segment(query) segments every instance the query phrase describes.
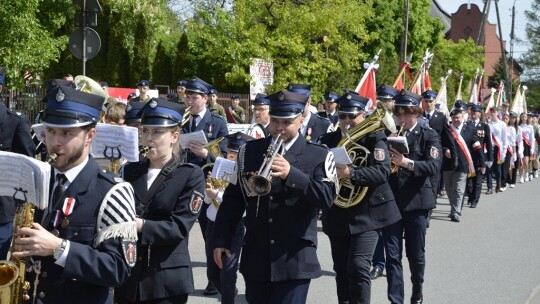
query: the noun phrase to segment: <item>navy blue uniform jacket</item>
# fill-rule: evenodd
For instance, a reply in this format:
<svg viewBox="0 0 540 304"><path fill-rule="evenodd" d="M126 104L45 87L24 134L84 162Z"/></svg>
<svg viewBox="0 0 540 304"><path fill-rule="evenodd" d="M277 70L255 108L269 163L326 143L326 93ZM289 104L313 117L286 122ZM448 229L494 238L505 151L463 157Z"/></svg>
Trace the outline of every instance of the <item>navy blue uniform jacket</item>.
<svg viewBox="0 0 540 304"><path fill-rule="evenodd" d="M389 182L400 211L428 210L436 207L435 194L433 188L438 186L433 184L430 178L435 175L438 175L441 168L442 157L440 139L439 135L432 129L428 126L418 123L408 135L407 139L409 150L408 158L414 161L414 172L399 166L397 173L391 174Z"/></svg>
<svg viewBox="0 0 540 304"><path fill-rule="evenodd" d="M86 303L90 304L105 303L113 303L111 287L120 286L130 276L130 270L125 257L122 243L126 238L110 236L99 243L95 244L99 229L107 225L108 219L98 220L98 214L104 206L102 202L107 194L116 193L110 198L116 201L115 209L123 220L132 222L133 235L136 239L136 230L134 220L135 215L132 189L130 185L124 182L117 184L121 179L115 178L113 174L101 170L95 160L90 157L88 163L68 187L63 197L53 206L53 210L61 210L65 198L75 198L75 204L72 212L69 216L69 225L64 228L58 225L59 237L70 240L70 246L66 261L65 268L55 264L52 256L32 258L41 261L41 274L37 290L38 302L47 303ZM51 218L53 213L43 217L41 212L36 212L36 222L42 219L42 225L49 231L53 229ZM28 272L27 281L34 283L33 272ZM31 265L26 270L32 269Z"/></svg>
<svg viewBox="0 0 540 304"><path fill-rule="evenodd" d="M135 301L138 294L140 300L144 301L189 293L194 291L193 277L188 247L189 233L199 214L200 206L195 206L197 198L201 198L201 205L204 197L204 175L202 169L191 164L183 164L176 167L162 182L148 205L148 209L144 216L145 222L138 241L139 255L131 277L122 287L116 290L116 296L127 300ZM135 200L139 205L148 191L147 176L149 161L145 159L139 162L127 164L124 168L123 175L126 180L132 184L135 190ZM137 210L141 209L138 205Z"/></svg>
<svg viewBox="0 0 540 304"><path fill-rule="evenodd" d="M307 124L306 131L304 135L306 140L315 142L320 136L328 132L331 123L329 119L321 117L317 114L311 113L310 118Z"/></svg>
<svg viewBox="0 0 540 304"><path fill-rule="evenodd" d="M188 133L203 130L208 142L210 142L218 138L228 135L227 123L221 116L212 114L208 108L205 113L195 130L190 130L193 117L182 127L182 133ZM194 164L200 167L207 163L213 162L213 157L209 154L207 160L193 153L191 150L187 149L187 153L185 162ZM223 140L220 144L220 148L224 157L226 154L227 141Z"/></svg>
<svg viewBox="0 0 540 304"><path fill-rule="evenodd" d="M283 157L290 163L291 168L287 179L272 178L271 192L265 196L247 196L246 188L243 187L247 179L259 170L265 153L272 139L271 137L247 142L241 149L237 162L239 170L239 182L235 185L230 184L224 192L223 199L215 222L214 247L230 248L231 240L236 226L246 210L245 221L246 231L242 252L240 270L246 280L272 282L296 279L309 279L321 276L321 269L316 255L317 243L317 221L319 209L327 209L332 205L335 198L335 185L332 178L326 176L325 161L329 155L328 149L320 145L306 142L300 135Z"/></svg>
<svg viewBox="0 0 540 304"><path fill-rule="evenodd" d="M363 166L354 168L353 173L356 178L355 187L369 187L363 199L355 206L348 208L344 208L334 205L329 209L323 211L322 216L323 231L328 235L342 236L346 236L382 228L399 220L401 216L388 182L390 171L390 157L387 149L386 136L382 130L368 135L360 139L357 143L366 148L371 152L367 159L367 163ZM320 144L325 144L330 147L336 147L342 137L342 132L339 128L337 131L323 135L320 139ZM378 149L380 155L383 151L384 159L375 159L375 149Z"/></svg>

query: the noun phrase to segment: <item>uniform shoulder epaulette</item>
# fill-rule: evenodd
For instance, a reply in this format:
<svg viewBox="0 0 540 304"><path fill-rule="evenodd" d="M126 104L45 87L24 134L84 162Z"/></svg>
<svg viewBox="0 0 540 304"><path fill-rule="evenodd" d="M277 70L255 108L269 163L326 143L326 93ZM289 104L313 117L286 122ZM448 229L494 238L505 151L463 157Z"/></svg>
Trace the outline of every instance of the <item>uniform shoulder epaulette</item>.
<svg viewBox="0 0 540 304"><path fill-rule="evenodd" d="M23 115L23 113L22 112L11 109L7 109L7 113L11 114L21 119L22 119Z"/></svg>
<svg viewBox="0 0 540 304"><path fill-rule="evenodd" d="M318 116L318 120L319 119L330 122L329 118L325 117L321 117L320 115L316 115L317 118Z"/></svg>
<svg viewBox="0 0 540 304"><path fill-rule="evenodd" d="M124 182L124 179L123 179L117 175L110 171L102 169L99 173L101 177L108 181L112 184L116 184Z"/></svg>

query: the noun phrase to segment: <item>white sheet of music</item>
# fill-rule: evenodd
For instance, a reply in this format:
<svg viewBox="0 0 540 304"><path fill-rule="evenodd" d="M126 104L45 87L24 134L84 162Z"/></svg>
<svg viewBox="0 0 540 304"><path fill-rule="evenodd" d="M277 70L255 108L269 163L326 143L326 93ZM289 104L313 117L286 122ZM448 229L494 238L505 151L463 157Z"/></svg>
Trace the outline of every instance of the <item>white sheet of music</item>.
<svg viewBox="0 0 540 304"><path fill-rule="evenodd" d="M218 179L223 179L228 181L229 183L236 184L237 180L236 167L236 162L222 157L217 157L214 164L212 172L212 177Z"/></svg>
<svg viewBox="0 0 540 304"><path fill-rule="evenodd" d="M39 208L44 209L48 207L49 199L49 190L51 171L51 167L49 164L27 156L15 153L0 151L0 196L5 196L14 197L20 200L31 202Z"/></svg>
<svg viewBox="0 0 540 304"><path fill-rule="evenodd" d="M93 140L91 146L91 153L94 158L104 158L104 149L107 147L109 153L115 152L111 155L116 156L119 148L122 157L129 162L134 162L139 161L139 142L138 129L134 127L98 123L96 129L96 135Z"/></svg>
<svg viewBox="0 0 540 304"><path fill-rule="evenodd" d="M204 144L208 143L208 142L203 130L193 132L189 133L184 133L180 135L179 142L180 146L184 149L187 148L187 145L189 141L197 142L204 145Z"/></svg>
<svg viewBox="0 0 540 304"><path fill-rule="evenodd" d="M393 148L402 154L408 154L409 152L407 140L405 136L394 136L392 137L387 137L387 143L388 147L392 147Z"/></svg>
<svg viewBox="0 0 540 304"><path fill-rule="evenodd" d="M349 156L344 146L339 147L331 148L330 150L334 155L335 163L338 164L342 164L347 165L352 164L352 161Z"/></svg>

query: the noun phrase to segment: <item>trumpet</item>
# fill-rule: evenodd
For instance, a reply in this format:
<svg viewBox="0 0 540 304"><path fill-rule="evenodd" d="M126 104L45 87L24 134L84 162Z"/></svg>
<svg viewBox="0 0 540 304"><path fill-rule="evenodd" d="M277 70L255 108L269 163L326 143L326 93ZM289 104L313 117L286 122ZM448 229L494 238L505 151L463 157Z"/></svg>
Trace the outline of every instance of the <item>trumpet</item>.
<svg viewBox="0 0 540 304"><path fill-rule="evenodd" d="M149 151L151 149L147 146L139 146L139 154L141 154L144 158Z"/></svg>
<svg viewBox="0 0 540 304"><path fill-rule="evenodd" d="M257 174L258 175L251 176L248 180L248 186L251 190L251 191L260 196L267 195L271 190L271 172L272 174L271 168L276 156L280 150L283 144L283 139L280 138L282 134L279 134L276 139L274 144L271 144L268 148L266 153L262 164Z"/></svg>

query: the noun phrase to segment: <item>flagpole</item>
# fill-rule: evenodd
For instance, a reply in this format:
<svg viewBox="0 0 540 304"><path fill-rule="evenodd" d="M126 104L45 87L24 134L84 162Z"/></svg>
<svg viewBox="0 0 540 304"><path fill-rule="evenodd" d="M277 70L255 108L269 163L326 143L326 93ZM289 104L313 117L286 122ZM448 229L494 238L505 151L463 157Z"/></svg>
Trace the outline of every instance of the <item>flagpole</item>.
<svg viewBox="0 0 540 304"><path fill-rule="evenodd" d="M355 90L357 92L359 92L360 89L371 71L375 65L377 61L382 50L381 48L376 55L374 57L372 61L367 68L366 71L358 84Z"/></svg>

